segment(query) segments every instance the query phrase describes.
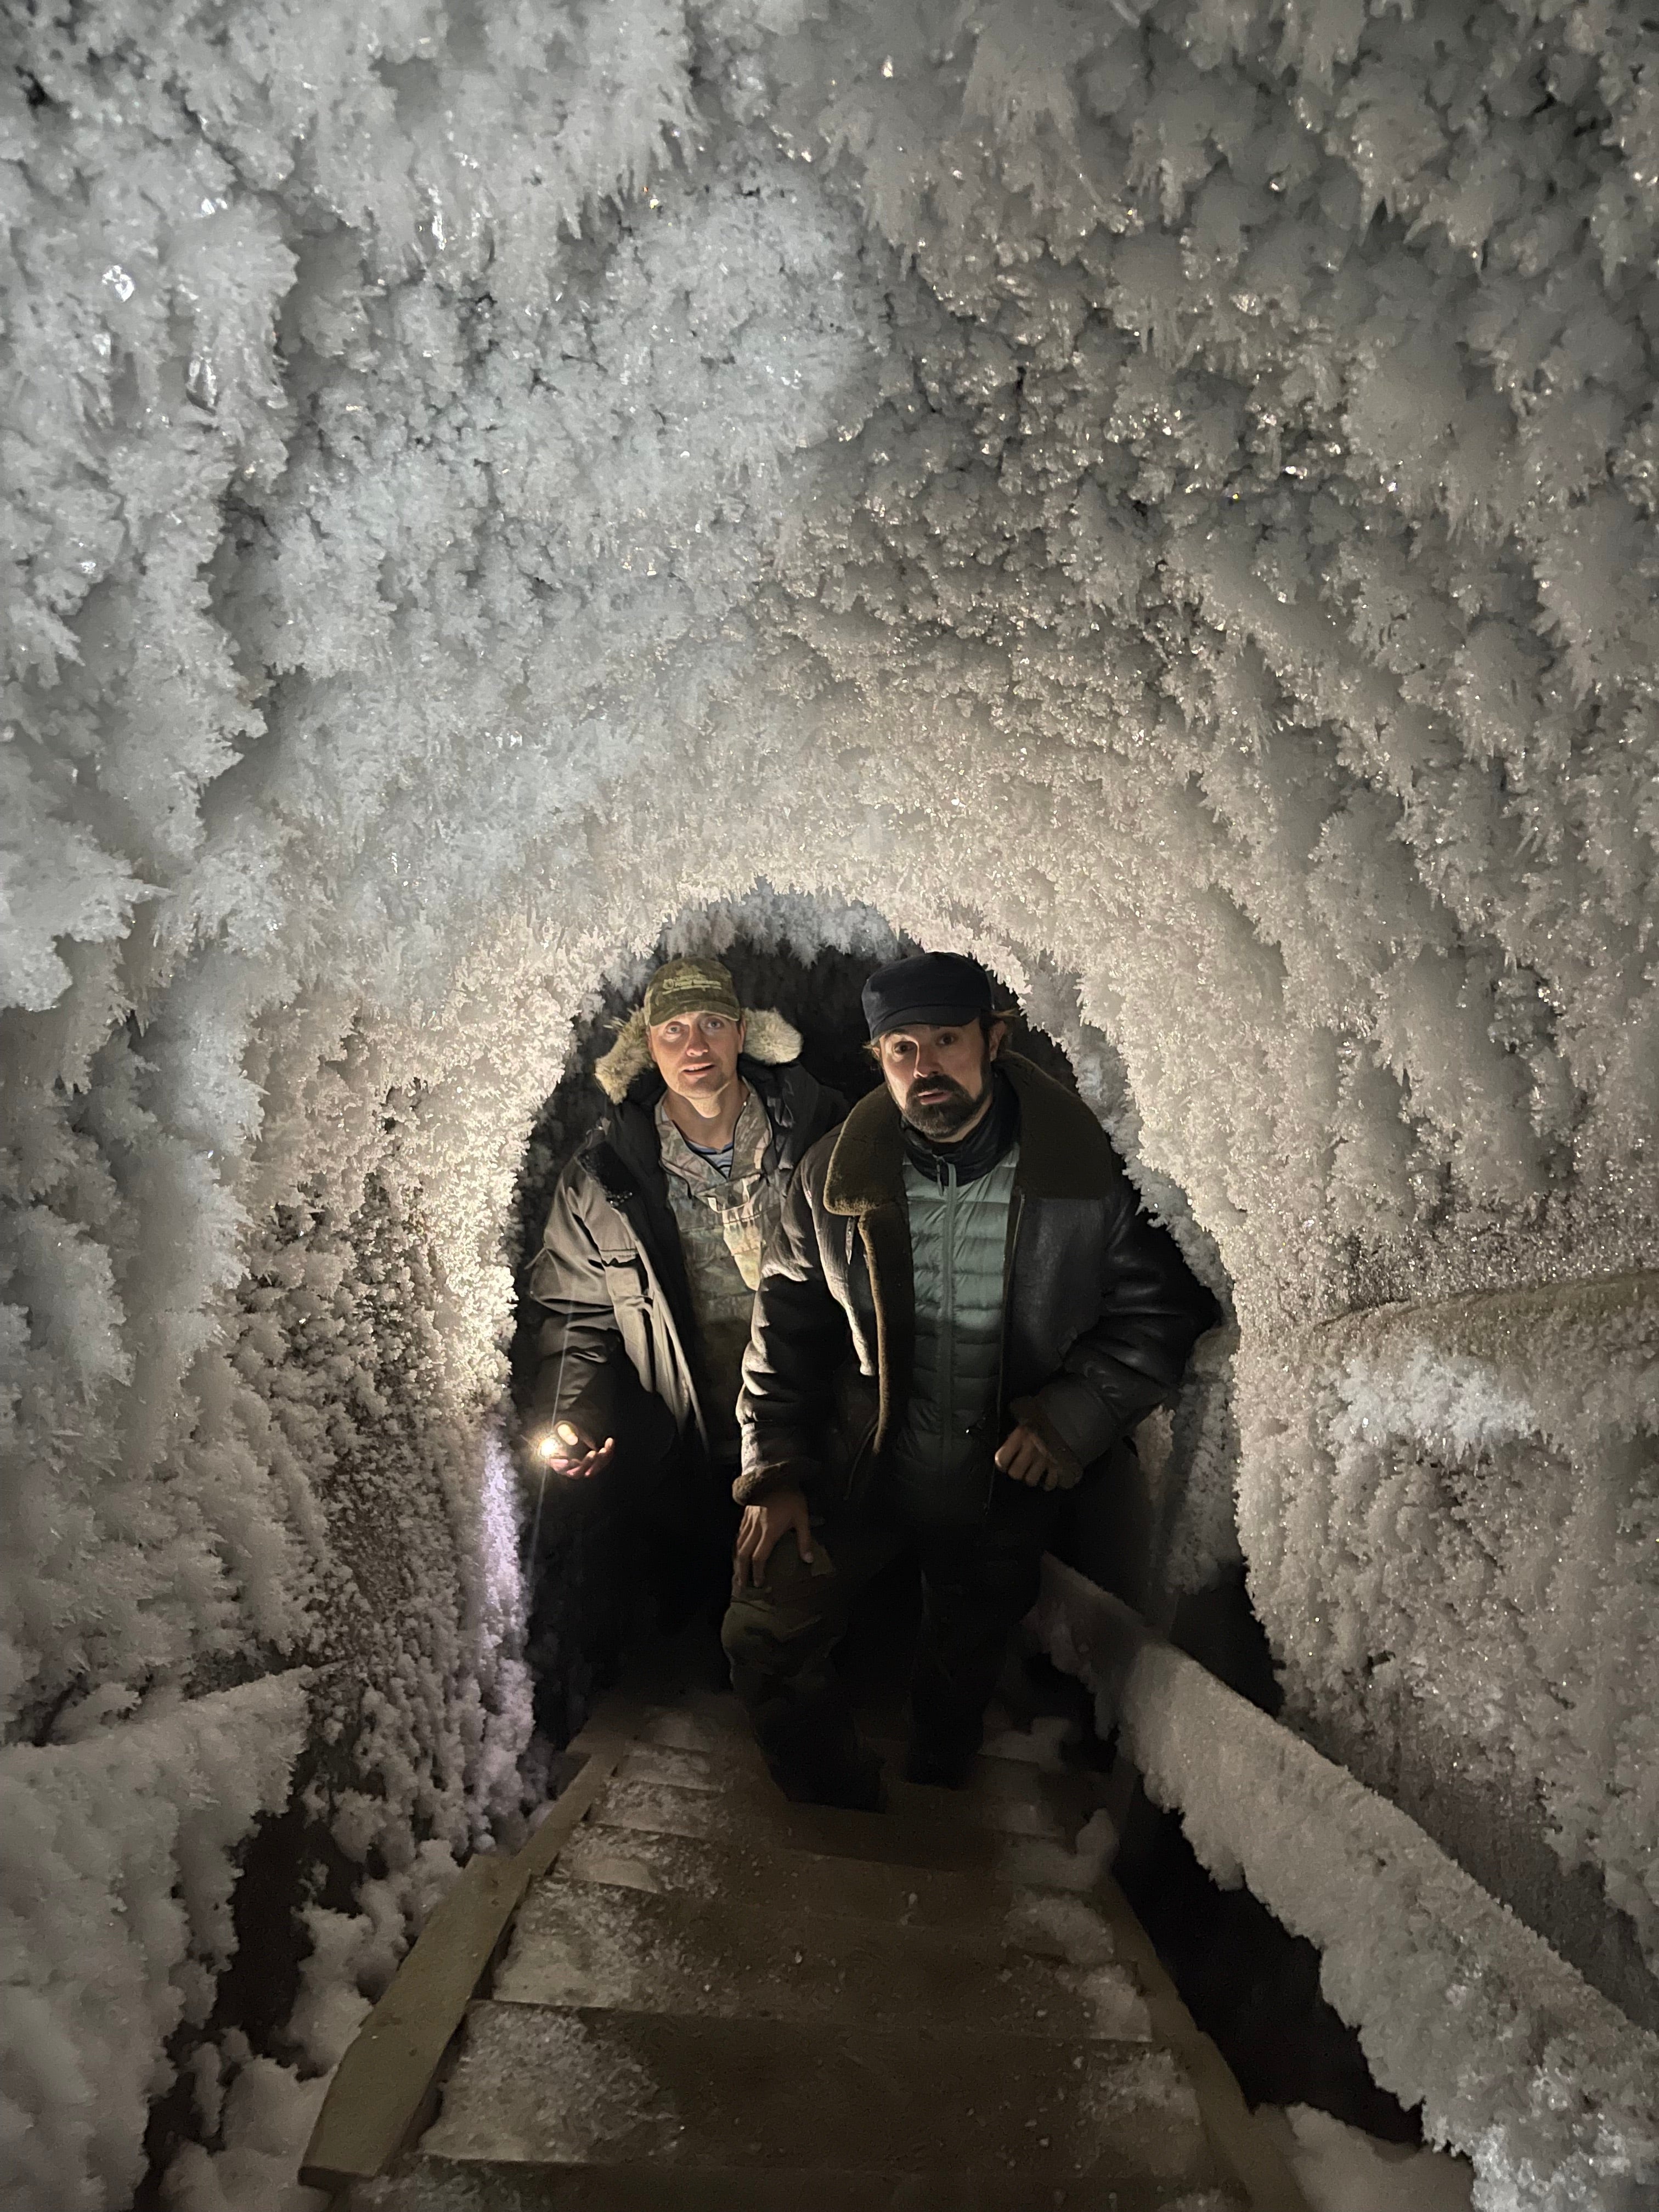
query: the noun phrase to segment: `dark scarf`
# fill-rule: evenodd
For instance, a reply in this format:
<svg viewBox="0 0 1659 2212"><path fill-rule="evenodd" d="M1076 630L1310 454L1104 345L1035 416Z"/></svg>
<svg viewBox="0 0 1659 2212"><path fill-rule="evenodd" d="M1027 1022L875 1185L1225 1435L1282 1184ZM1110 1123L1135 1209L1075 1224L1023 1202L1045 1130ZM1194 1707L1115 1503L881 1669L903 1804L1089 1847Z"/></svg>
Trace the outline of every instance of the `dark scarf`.
<svg viewBox="0 0 1659 2212"><path fill-rule="evenodd" d="M992 1100L985 1116L967 1137L954 1143L933 1143L904 1121L900 1124L906 1158L922 1173L943 1187L948 1180L948 1171L954 1168L958 1186L967 1185L990 1173L1018 1139L1020 1133L1020 1109L1013 1086L1001 1069L992 1066Z"/></svg>

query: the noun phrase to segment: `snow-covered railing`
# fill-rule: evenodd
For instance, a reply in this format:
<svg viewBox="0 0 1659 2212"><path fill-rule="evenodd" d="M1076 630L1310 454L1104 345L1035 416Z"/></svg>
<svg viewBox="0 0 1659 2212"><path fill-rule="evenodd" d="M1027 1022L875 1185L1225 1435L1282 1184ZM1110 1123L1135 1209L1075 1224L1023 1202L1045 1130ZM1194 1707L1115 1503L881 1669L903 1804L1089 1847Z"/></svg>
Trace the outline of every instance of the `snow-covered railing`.
<svg viewBox="0 0 1659 2212"><path fill-rule="evenodd" d="M1050 1656L1095 1691L1102 1727L1115 1723L1155 1804L1176 1809L1197 1856L1224 1887L1244 1884L1289 1929L1320 1948L1324 1995L1358 2033L1376 2080L1408 2106L1420 2106L1425 2137L1467 2154L1475 2165L1478 2212L1634 2212L1659 2185L1659 2038L1637 2027L1452 1860L1410 1818L1146 1629L1126 1606L1051 1558L1034 1620Z"/></svg>

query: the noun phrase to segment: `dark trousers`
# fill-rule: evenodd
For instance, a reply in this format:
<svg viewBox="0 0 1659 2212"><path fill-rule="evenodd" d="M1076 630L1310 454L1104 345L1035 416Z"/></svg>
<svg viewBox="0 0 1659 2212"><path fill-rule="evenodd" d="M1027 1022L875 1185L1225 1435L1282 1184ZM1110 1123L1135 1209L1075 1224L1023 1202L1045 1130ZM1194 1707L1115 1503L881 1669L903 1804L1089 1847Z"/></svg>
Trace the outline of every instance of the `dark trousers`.
<svg viewBox="0 0 1659 2212"><path fill-rule="evenodd" d="M630 1627L643 1608L664 1631L674 1632L701 1615L714 1627L727 1600L738 1514L731 1498L731 1471L712 1465L696 1438L683 1439L662 1401L636 1388L623 1391L613 1425L617 1448L610 1466L599 1476L575 1480L549 1471L531 1502L526 1534L532 1595L526 1645L538 1726L560 1739L616 1674Z"/></svg>
<svg viewBox="0 0 1659 2212"><path fill-rule="evenodd" d="M804 1563L793 1534L785 1536L767 1561L763 1583L735 1589L721 1632L734 1686L775 1772L786 1783L811 1782L857 1754L856 1728L832 1662L860 1592L898 1558L914 1554L920 1569L922 1608L909 1691L913 1740L947 1761L971 1758L982 1740L984 1712L997 1684L1011 1632L1036 1601L1042 1559L1054 1518L1055 1497L998 1477L990 1509L981 1523L963 1528L915 1526L878 1507L813 1522L814 1562Z"/></svg>

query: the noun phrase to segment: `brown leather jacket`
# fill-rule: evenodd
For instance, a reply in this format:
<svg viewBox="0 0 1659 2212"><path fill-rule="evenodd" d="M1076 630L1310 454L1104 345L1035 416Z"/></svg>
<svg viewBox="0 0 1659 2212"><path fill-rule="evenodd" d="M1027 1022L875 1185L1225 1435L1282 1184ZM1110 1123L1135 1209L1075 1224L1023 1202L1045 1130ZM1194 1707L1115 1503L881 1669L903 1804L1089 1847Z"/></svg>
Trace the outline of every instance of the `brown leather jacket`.
<svg viewBox="0 0 1659 2212"><path fill-rule="evenodd" d="M1215 1298L1191 1273L1170 1234L1148 1219L1104 1130L1081 1100L1016 1054L1000 1057L1019 1102L1021 1127L1005 1280L1001 1376L986 1460L1016 1420L1026 1423L1047 1442L1066 1481L1075 1481L1178 1387L1193 1343L1221 1317ZM739 1409L744 1457L734 1494L744 1504L793 1484L823 1504L855 1501L864 1492L907 1392L915 1322L900 1117L885 1088L866 1096L802 1161L763 1263Z"/></svg>

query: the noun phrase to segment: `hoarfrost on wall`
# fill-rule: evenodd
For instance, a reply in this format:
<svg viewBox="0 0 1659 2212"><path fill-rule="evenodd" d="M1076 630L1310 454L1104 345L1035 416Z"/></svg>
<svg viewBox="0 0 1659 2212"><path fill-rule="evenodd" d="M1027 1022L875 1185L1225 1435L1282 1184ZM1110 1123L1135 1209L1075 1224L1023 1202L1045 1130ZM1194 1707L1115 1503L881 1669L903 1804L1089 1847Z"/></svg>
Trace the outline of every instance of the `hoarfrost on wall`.
<svg viewBox="0 0 1659 2212"><path fill-rule="evenodd" d="M1579 1286L1492 1293L1340 1319L1243 1356L1240 1413L1246 1439L1239 1522L1258 1607L1276 1639L1291 1715L1366 1778L1392 1790L1495 1883L1519 1829L1537 1829L1562 1869L1591 1868L1652 1974L1659 1972L1659 1720L1645 1686L1659 1678L1659 1304L1651 1279L1613 1279ZM1656 2014L1638 1977L1616 1994ZM1561 1948L1573 1948L1568 1929L1548 1929Z"/></svg>
<svg viewBox="0 0 1659 2212"><path fill-rule="evenodd" d="M261 1814L281 1808L307 1729L307 1684L290 1673L191 1700L169 1712L58 1747L9 1746L0 1752L0 1857L4 1863L5 1998L0 2041L5 2054L5 2203L79 2212L126 2201L141 2178L148 2100L167 2084L161 2049L181 2021L206 2021L216 1977L234 1947L228 1903L236 1875L230 1855Z"/></svg>
<svg viewBox="0 0 1659 2212"><path fill-rule="evenodd" d="M509 1286L500 1243L519 1147L595 979L683 913L769 881L811 901L826 939L860 900L924 939L972 945L1022 987L1058 975L1143 1188L1231 1277L1244 1336L1370 1303L1594 1275L1650 1261L1654 1237L1656 702L1654 284L1659 127L1638 15L1481 3L1379 14L1254 0L969 11L615 0L583 10L302 1L256 12L119 0L17 18L0 136L6 365L0 700L0 1382L7 1408L0 1665L10 1738L47 1753L104 1745L248 1674L305 1660L318 1668L307 1792L348 1855L407 1869L425 1843L464 1851L509 1802L524 1715L501 1462L489 1439ZM1492 1725L1610 1875L1620 1814L1516 1709ZM1225 1545L1226 1413L1218 1395L1195 1446L1210 1470L1176 1547L1182 1575ZM89 2202L133 2149L62 2130L58 2194ZM1433 1577L1394 1617L1402 1668L1437 1650L1446 1606ZM164 1878L137 1815L106 1802L111 1862ZM1269 1577L1295 1528L1267 1517L1246 1538ZM1301 1462L1314 1498L1336 1479L1334 1430ZM1364 1645L1347 1559L1321 1554ZM1552 1594L1567 1644L1584 1616L1565 1583ZM1629 1494L1652 1494L1634 1420ZM234 1802L264 1802L252 1750Z"/></svg>

